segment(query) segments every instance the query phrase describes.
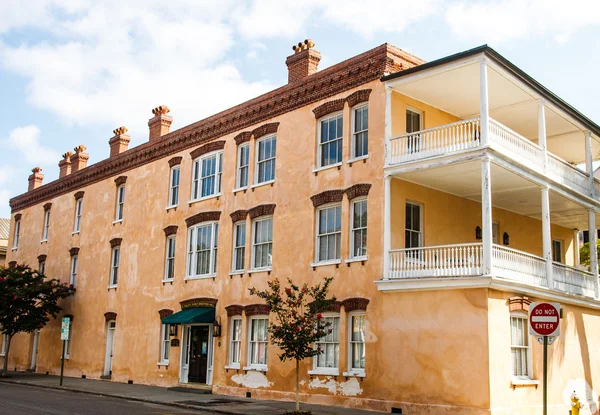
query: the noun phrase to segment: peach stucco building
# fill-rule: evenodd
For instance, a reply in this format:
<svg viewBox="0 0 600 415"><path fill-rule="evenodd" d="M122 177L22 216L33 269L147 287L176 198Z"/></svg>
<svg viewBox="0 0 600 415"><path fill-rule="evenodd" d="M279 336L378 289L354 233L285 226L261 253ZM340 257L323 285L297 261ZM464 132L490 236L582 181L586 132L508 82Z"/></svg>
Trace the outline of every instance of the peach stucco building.
<svg viewBox="0 0 600 415"><path fill-rule="evenodd" d="M566 414L574 389L592 414L597 411L600 384L600 305L597 264L590 273L578 265L577 229L593 229L600 206L600 184L592 176L592 160L600 151L600 128L486 45L428 63L387 43L318 72L320 55L308 41L287 58L289 81L286 86L175 131L170 131L172 118L166 105L153 109L148 143L130 149L126 127L115 128L108 158L88 167L84 145L64 155L58 180L43 185L41 169L33 169L27 192L11 200L12 217L7 261L42 267L47 275L75 283L78 292L62 304L72 323L65 375L165 386L210 387L214 393L265 399L292 399L294 388L294 363L281 363L267 339L268 310L247 292L250 287L264 288L272 277L314 284L333 275L332 292L339 302L326 316L335 329L320 345L327 353L301 363L302 401L409 414L540 414L542 398L542 347L527 332L526 314L531 301L558 301L562 306L561 335L550 347L550 414ZM14 337L8 367L56 374L60 367L59 321L53 321L39 332Z"/></svg>

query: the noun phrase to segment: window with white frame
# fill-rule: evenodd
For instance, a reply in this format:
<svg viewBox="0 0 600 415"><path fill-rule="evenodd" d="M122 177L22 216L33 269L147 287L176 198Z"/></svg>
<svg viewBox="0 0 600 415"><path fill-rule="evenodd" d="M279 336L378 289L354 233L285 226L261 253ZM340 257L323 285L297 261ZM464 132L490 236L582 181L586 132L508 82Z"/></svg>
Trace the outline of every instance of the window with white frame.
<svg viewBox="0 0 600 415"><path fill-rule="evenodd" d="M71 258L71 265L70 280L70 284L72 284L75 288L76 286L77 273L78 265L78 255L73 255Z"/></svg>
<svg viewBox="0 0 600 415"><path fill-rule="evenodd" d="M417 248L421 247L423 242L422 231L422 205L414 202L406 202L405 239L405 248Z"/></svg>
<svg viewBox="0 0 600 415"><path fill-rule="evenodd" d="M234 224L233 259L232 267L232 271L243 271L244 269L245 252L246 238L246 221L241 221Z"/></svg>
<svg viewBox="0 0 600 415"><path fill-rule="evenodd" d="M169 365L170 349L170 326L167 324L161 324L161 335L160 358L160 363L164 365Z"/></svg>
<svg viewBox="0 0 600 415"><path fill-rule="evenodd" d="M170 173L169 197L168 207L178 206L179 195L180 173L180 166L175 166L171 168Z"/></svg>
<svg viewBox="0 0 600 415"><path fill-rule="evenodd" d="M248 143L238 146L238 160L236 182L236 188L244 188L248 186L248 180L249 158L249 151L250 147Z"/></svg>
<svg viewBox="0 0 600 415"><path fill-rule="evenodd" d="M74 319L70 318L69 327L68 338L65 342L65 359L70 359L72 338L73 320Z"/></svg>
<svg viewBox="0 0 600 415"><path fill-rule="evenodd" d="M2 346L0 350L0 356L5 356L6 354L6 350L8 346L8 337L6 334L2 334Z"/></svg>
<svg viewBox="0 0 600 415"><path fill-rule="evenodd" d="M316 262L322 262L340 260L341 230L341 205L336 205L319 208L317 211L317 230L316 253Z"/></svg>
<svg viewBox="0 0 600 415"><path fill-rule="evenodd" d="M110 282L110 286L117 286L118 282L118 277L120 258L120 246L117 246L113 248L112 253L111 263Z"/></svg>
<svg viewBox="0 0 600 415"><path fill-rule="evenodd" d="M351 208L351 258L363 258L367 256L367 199L361 199L352 201Z"/></svg>
<svg viewBox="0 0 600 415"><path fill-rule="evenodd" d="M267 364L268 332L268 317L264 316L253 317L250 318L250 323L248 341L248 349L249 355L248 360L250 367L266 368Z"/></svg>
<svg viewBox="0 0 600 415"><path fill-rule="evenodd" d="M360 158L368 155L368 105L362 105L353 109L353 130L352 151L351 158Z"/></svg>
<svg viewBox="0 0 600 415"><path fill-rule="evenodd" d="M121 185L117 187L116 213L115 216L115 221L122 221L123 219L124 208L125 190L125 185Z"/></svg>
<svg viewBox="0 0 600 415"><path fill-rule="evenodd" d="M349 354L350 360L349 367L352 372L364 372L365 368L366 350L366 333L365 314L363 313L350 314L349 347Z"/></svg>
<svg viewBox="0 0 600 415"><path fill-rule="evenodd" d="M272 258L273 224L272 217L263 217L253 221L253 237L252 241L253 245L252 260L252 269L258 269L271 267L272 263Z"/></svg>
<svg viewBox="0 0 600 415"><path fill-rule="evenodd" d="M187 278L210 276L216 274L217 260L218 230L218 222L206 223L189 228L188 233L188 267Z"/></svg>
<svg viewBox="0 0 600 415"><path fill-rule="evenodd" d="M319 137L319 145L318 158L319 160L318 167L324 167L342 162L343 114L336 114L320 120Z"/></svg>
<svg viewBox="0 0 600 415"><path fill-rule="evenodd" d="M84 199L80 198L76 200L75 213L75 217L74 224L73 233L79 233L80 231L81 220L82 214L82 206L83 200Z"/></svg>
<svg viewBox="0 0 600 415"><path fill-rule="evenodd" d="M166 252L165 269L164 280L170 281L174 279L175 252L176 246L176 235L172 235L166 238Z"/></svg>
<svg viewBox="0 0 600 415"><path fill-rule="evenodd" d="M422 113L415 109L406 108L406 130L407 134L411 134L407 140L407 148L409 153L419 151L420 145L420 134L412 134L422 130Z"/></svg>
<svg viewBox="0 0 600 415"><path fill-rule="evenodd" d="M20 220L16 220L15 222L15 226L13 242L13 249L17 249L18 248L20 233Z"/></svg>
<svg viewBox="0 0 600 415"><path fill-rule="evenodd" d="M511 329L511 344L512 366L512 373L514 377L526 379L531 379L530 364L530 344L528 330L528 316L524 313L512 313L510 317Z"/></svg>
<svg viewBox="0 0 600 415"><path fill-rule="evenodd" d="M339 367L339 333L340 319L339 315L323 315L323 323L329 323L325 330L327 334L314 344L322 353L314 357L313 362L314 370L330 370L335 368L336 372Z"/></svg>
<svg viewBox="0 0 600 415"><path fill-rule="evenodd" d="M554 262L557 262L562 263L563 261L563 240L553 239L552 242L552 257Z"/></svg>
<svg viewBox="0 0 600 415"><path fill-rule="evenodd" d="M242 325L242 321L241 317L232 317L230 321L231 326L230 331L230 338L229 361L229 365L233 367L239 367L241 359L241 345Z"/></svg>
<svg viewBox="0 0 600 415"><path fill-rule="evenodd" d="M256 165L255 172L256 178L255 183L258 184L268 182L275 180L276 144L276 135L258 139L256 145Z"/></svg>
<svg viewBox="0 0 600 415"><path fill-rule="evenodd" d="M195 160L193 164L192 193L192 199L195 200L216 195L221 193L222 163L223 151L219 151L201 157Z"/></svg>
<svg viewBox="0 0 600 415"><path fill-rule="evenodd" d="M44 226L43 230L42 241L47 241L48 239L50 220L50 209L45 210L44 219Z"/></svg>

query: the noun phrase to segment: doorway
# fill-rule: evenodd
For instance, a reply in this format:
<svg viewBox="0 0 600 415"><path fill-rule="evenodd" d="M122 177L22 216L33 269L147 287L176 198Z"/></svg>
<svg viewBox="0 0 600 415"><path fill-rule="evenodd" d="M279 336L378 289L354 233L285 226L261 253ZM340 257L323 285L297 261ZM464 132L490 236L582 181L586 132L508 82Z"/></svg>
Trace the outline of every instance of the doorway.
<svg viewBox="0 0 600 415"><path fill-rule="evenodd" d="M108 377L112 375L112 364L114 352L114 338L116 327L116 321L112 320L107 323L106 351L105 354L105 361L104 376Z"/></svg>
<svg viewBox="0 0 600 415"><path fill-rule="evenodd" d="M31 360L30 370L34 372L35 372L37 364L37 359L39 340L39 335L40 331L38 330L34 330L33 342Z"/></svg>
<svg viewBox="0 0 600 415"><path fill-rule="evenodd" d="M189 353L190 353L188 378L188 382L203 383L207 383L208 355L209 357L209 326L191 326L190 331Z"/></svg>

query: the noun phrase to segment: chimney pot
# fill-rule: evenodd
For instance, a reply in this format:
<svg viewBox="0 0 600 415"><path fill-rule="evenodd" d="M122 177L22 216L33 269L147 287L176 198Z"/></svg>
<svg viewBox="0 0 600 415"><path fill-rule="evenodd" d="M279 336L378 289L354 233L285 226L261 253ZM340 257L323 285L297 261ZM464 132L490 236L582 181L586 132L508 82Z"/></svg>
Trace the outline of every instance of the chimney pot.
<svg viewBox="0 0 600 415"><path fill-rule="evenodd" d="M33 174L29 176L28 181L29 182L28 191L34 190L42 185L44 174L41 173L42 169L41 167L36 167L31 170Z"/></svg>
<svg viewBox="0 0 600 415"><path fill-rule="evenodd" d="M290 56L286 59L286 64L288 68L288 82L289 84L301 81L318 71L318 65L321 59L321 55L318 51L314 49L315 43L310 39L305 39L304 42L300 42L296 45L293 46L294 54Z"/></svg>
<svg viewBox="0 0 600 415"><path fill-rule="evenodd" d="M148 123L149 129L149 138L150 142L154 141L165 135L169 133L172 120L171 116L167 115L170 111L169 107L165 105L161 105L152 109L154 117L150 119Z"/></svg>
<svg viewBox="0 0 600 415"><path fill-rule="evenodd" d="M58 165L59 167L59 178L65 177L71 173L71 162L70 157L75 153L71 152L66 152L66 153L62 155L63 159L59 161Z"/></svg>
<svg viewBox="0 0 600 415"><path fill-rule="evenodd" d="M86 167L89 158L89 154L85 152L87 146L80 145L74 148L75 153L70 156L71 166L71 172L74 173Z"/></svg>
<svg viewBox="0 0 600 415"><path fill-rule="evenodd" d="M109 140L110 152L110 157L115 156L124 152L128 149L128 146L130 141L130 137L126 134L128 130L124 125L113 130L114 136Z"/></svg>

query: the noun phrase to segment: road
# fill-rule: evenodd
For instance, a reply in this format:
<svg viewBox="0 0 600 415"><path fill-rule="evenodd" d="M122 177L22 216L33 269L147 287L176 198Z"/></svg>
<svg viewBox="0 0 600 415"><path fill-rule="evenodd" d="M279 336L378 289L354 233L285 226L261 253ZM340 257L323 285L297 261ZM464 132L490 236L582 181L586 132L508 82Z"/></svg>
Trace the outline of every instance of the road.
<svg viewBox="0 0 600 415"><path fill-rule="evenodd" d="M179 415L183 414L192 415L208 415L210 412L198 411L189 409L157 405L119 399L66 391L46 389L42 388L0 383L0 415L36 415L40 414L59 415L73 415L77 414L94 415L172 415Z"/></svg>

